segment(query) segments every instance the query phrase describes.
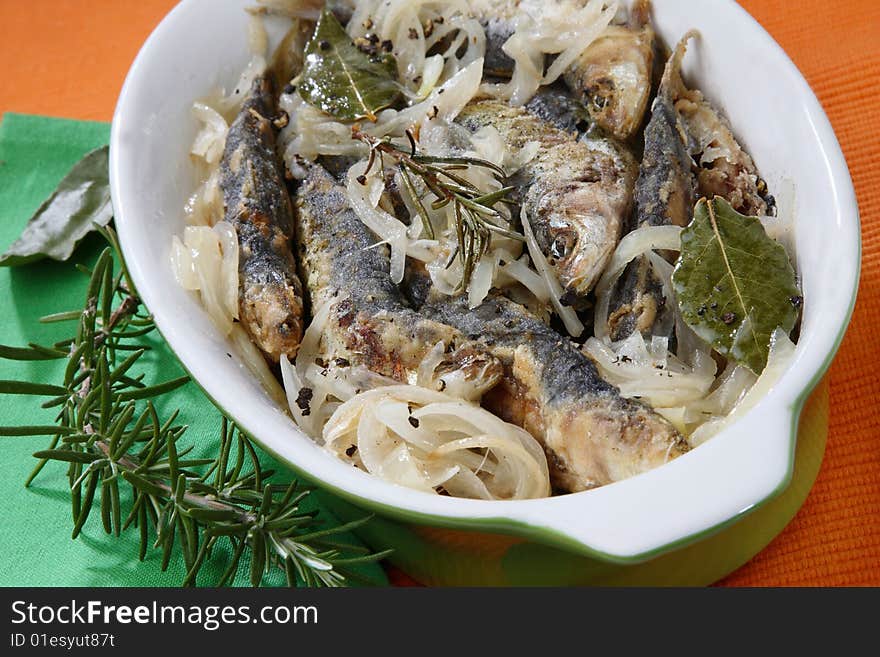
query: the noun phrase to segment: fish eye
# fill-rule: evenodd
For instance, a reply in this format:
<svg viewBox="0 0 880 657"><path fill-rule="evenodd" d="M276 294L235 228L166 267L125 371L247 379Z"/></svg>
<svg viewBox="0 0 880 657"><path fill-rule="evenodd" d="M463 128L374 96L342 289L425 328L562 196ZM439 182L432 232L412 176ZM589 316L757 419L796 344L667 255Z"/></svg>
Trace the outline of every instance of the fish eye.
<svg viewBox="0 0 880 657"><path fill-rule="evenodd" d="M551 256L557 259L563 259L572 251L577 239L575 235L567 231L556 236L550 248Z"/></svg>

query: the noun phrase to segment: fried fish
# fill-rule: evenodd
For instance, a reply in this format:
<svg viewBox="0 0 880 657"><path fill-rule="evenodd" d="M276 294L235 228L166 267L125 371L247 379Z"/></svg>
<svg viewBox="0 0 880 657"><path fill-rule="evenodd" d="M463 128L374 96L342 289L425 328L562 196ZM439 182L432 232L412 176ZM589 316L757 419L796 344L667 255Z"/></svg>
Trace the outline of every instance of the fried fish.
<svg viewBox="0 0 880 657"><path fill-rule="evenodd" d="M313 309L330 304L332 309L322 337L323 358L328 362L341 358L353 365L361 365L376 373L403 382L412 382L420 364L428 352L441 341L449 350L439 369L466 381L479 390L489 389L500 379L501 364L481 346L466 338L452 327L432 321L412 310L401 292L391 280L389 259L386 247L373 247L378 240L359 219L349 205L345 189L323 166L311 165L296 197L296 238L304 280Z"/></svg>
<svg viewBox="0 0 880 657"><path fill-rule="evenodd" d="M293 212L282 169L275 151L276 130L272 120L276 112L271 78L264 76L255 80L241 111L230 127L220 168L220 185L223 195L226 220L236 228L239 242L239 306L242 325L270 362L277 363L282 354L295 355L303 333L303 309L302 288L290 246L293 229Z"/></svg>
<svg viewBox="0 0 880 657"><path fill-rule="evenodd" d="M642 226L687 225L690 220L696 197L696 180L692 171L692 160L688 148L689 140L684 122L675 109L676 80L680 61L674 56L667 65L644 137L644 152L635 189L635 210L628 223L627 233ZM666 303L661 284L648 258L640 256L627 266L612 293L609 309L607 333L613 341L625 339L636 330L647 336L652 333Z"/></svg>
<svg viewBox="0 0 880 657"><path fill-rule="evenodd" d="M644 154L635 188L635 211L627 227L627 232L643 226L686 225L690 222L696 200L701 197L723 196L740 213L759 216L770 212L773 201L751 158L734 137L728 121L716 111L698 90L689 90L681 78L681 68L688 41L696 35L691 31L680 41L666 65L644 138ZM622 340L637 330L646 336L653 334L671 334L671 322L660 323L666 301L661 284L647 257L641 256L628 265L612 293L607 331L612 340Z"/></svg>
<svg viewBox="0 0 880 657"><path fill-rule="evenodd" d="M762 216L773 212L774 202L751 157L740 144L733 133L730 123L697 89L688 89L681 76L681 68L688 42L698 34L690 31L677 45L664 74L667 91L682 122L687 135L689 152L698 168L697 179L700 197L712 198L717 195L726 199L737 212L750 216Z"/></svg>

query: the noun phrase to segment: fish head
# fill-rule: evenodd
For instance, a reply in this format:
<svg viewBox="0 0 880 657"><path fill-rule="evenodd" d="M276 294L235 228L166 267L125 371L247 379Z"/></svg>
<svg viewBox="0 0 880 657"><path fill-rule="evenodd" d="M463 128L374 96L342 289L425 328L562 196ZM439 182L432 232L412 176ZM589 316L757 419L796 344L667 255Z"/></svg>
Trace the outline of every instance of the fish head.
<svg viewBox="0 0 880 657"><path fill-rule="evenodd" d="M611 204L599 181L587 180L572 180L565 184L546 191L534 204L534 213L539 219L533 222L537 244L553 268L565 292L563 301L571 302L588 294L597 282L609 260L619 240L621 229L621 215Z"/></svg>
<svg viewBox="0 0 880 657"><path fill-rule="evenodd" d="M582 100L595 124L619 140L627 140L638 130L644 117L650 96L653 64L654 32L648 24L638 29L622 26L610 26L603 35L586 49L565 76L565 81L574 94Z"/></svg>

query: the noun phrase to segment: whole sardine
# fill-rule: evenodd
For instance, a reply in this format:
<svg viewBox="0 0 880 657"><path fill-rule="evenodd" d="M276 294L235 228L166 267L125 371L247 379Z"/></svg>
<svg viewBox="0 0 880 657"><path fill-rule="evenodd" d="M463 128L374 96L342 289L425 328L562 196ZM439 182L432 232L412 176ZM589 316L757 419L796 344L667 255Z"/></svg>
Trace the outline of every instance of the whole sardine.
<svg viewBox="0 0 880 657"><path fill-rule="evenodd" d="M564 290L563 302L576 306L589 293L602 273L620 238L622 222L629 212L636 173L636 163L625 149L606 139L577 139L576 135L557 128L524 108L513 108L499 101L485 100L468 104L456 121L473 133L488 125L496 128L512 152L516 152L531 142L539 143L538 154L513 176L509 183L518 188L518 197L534 232L538 245L555 271Z"/></svg>
<svg viewBox="0 0 880 657"><path fill-rule="evenodd" d="M423 277L416 275L407 300L390 280L388 254L372 247L376 239L349 207L344 189L322 168L314 166L297 194L297 236L306 285L314 305L333 304L323 333L322 352L327 361L339 358L405 382L430 349L440 340L454 347L450 359L461 353L459 367L470 367L486 384L486 404L501 417L525 427L545 446L554 484L562 490L577 491L603 485L656 467L687 450L686 444L671 425L640 402L622 399L616 389L601 379L593 363L571 343L516 304L503 297L491 297L475 310L469 310L466 295L458 298L433 296Z"/></svg>
<svg viewBox="0 0 880 657"><path fill-rule="evenodd" d="M276 112L271 78L263 76L255 80L241 111L230 127L220 168L220 184L223 194L226 220L236 228L239 244L239 303L241 323L269 361L277 363L282 354L293 356L297 351L303 332L303 312L302 289L290 245L293 229L293 213L282 170L275 150L276 130L272 120Z"/></svg>
<svg viewBox="0 0 880 657"><path fill-rule="evenodd" d="M737 142L726 119L717 112L698 90L689 90L681 78L681 66L688 42L696 33L688 33L680 42L667 63L645 135L645 148L635 192L635 212L628 230L644 226L674 225L685 226L691 221L696 198L722 196L740 213L759 216L772 210L773 201L751 158ZM647 336L657 331L665 300L660 282L646 257L639 257L626 268L612 295L608 323L608 333L612 340L624 339L637 330ZM671 322L666 322L660 333L671 333Z"/></svg>
<svg viewBox="0 0 880 657"><path fill-rule="evenodd" d="M450 325L485 345L504 365L504 373L499 384L484 397L482 404L505 420L523 427L544 446L554 488L572 492L594 488L650 470L687 451L687 444L670 423L644 404L621 397L618 390L600 377L594 363L570 342L517 304L500 295L489 297L480 307L470 310L465 297L451 298L434 294L419 310L438 322Z"/></svg>

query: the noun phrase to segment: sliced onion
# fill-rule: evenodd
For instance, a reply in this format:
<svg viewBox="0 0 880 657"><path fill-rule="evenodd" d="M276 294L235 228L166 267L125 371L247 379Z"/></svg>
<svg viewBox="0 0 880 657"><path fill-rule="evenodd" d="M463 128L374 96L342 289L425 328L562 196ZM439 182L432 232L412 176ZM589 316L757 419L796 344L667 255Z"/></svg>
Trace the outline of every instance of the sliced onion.
<svg viewBox="0 0 880 657"><path fill-rule="evenodd" d="M237 233L233 225L225 221L221 221L214 225L213 230L217 235L220 243L222 258L221 267L222 293L224 305L231 318L239 319L239 247Z"/></svg>
<svg viewBox="0 0 880 657"><path fill-rule="evenodd" d="M301 380L305 380L308 365L314 363L320 354L321 339L326 329L332 309L338 304L347 299L348 295L344 293L328 299L315 310L312 320L305 331L298 350L296 361L296 369Z"/></svg>
<svg viewBox="0 0 880 657"><path fill-rule="evenodd" d="M184 289L192 291L198 290L199 284L198 279L189 249L185 247L179 237L175 235L172 239L171 256L171 262L172 270L179 285Z"/></svg>
<svg viewBox="0 0 880 657"><path fill-rule="evenodd" d="M209 227L191 227L185 229L183 242L190 252L199 292L204 306L216 327L224 336L229 335L232 328L233 318L229 312L226 303L227 294L223 286L229 281L223 276L221 246L217 234ZM236 277L236 296L238 291Z"/></svg>
<svg viewBox="0 0 880 657"><path fill-rule="evenodd" d="M404 130L435 120L445 123L451 123L479 91L483 70L484 58L479 58L458 72L440 87L435 89L425 100L393 115L387 115L388 119L379 121L377 128L384 134L403 134Z"/></svg>
<svg viewBox="0 0 880 657"><path fill-rule="evenodd" d="M361 162L351 167L348 173L347 194L352 207L362 222L391 248L391 277L393 282L398 284L402 282L405 270L405 262L409 240L407 233L407 226L401 221L379 207L375 190L379 189L379 196L384 188L384 183L374 168L366 177L367 185L362 184L358 179L366 174L367 162Z"/></svg>
<svg viewBox="0 0 880 657"><path fill-rule="evenodd" d="M286 355L282 355L280 359L280 367L287 405L292 417L298 426L306 431L311 438L315 440L321 440L320 432L316 432L313 425L308 416L304 416L302 410L297 403L304 384Z"/></svg>
<svg viewBox="0 0 880 657"><path fill-rule="evenodd" d="M446 348L444 342L440 341L434 345L421 362L417 371L417 385L424 387L432 387L434 383L434 374L437 366L443 361Z"/></svg>
<svg viewBox="0 0 880 657"><path fill-rule="evenodd" d="M357 457L364 469L391 482L423 490L434 490L442 484L450 494L464 494L486 499L517 499L550 495L549 473L544 454L539 444L523 429L506 423L477 405L458 400L447 394L416 386L392 385L358 394L338 407L325 425L323 435L326 447L339 457L358 465L354 454L349 455L350 445L357 445Z"/></svg>
<svg viewBox="0 0 880 657"><path fill-rule="evenodd" d="M508 260L501 268L502 273L508 276L528 289L535 297L540 302L545 304L550 302L551 294L547 281L540 275L528 266L528 256L524 256L518 260Z"/></svg>
<svg viewBox="0 0 880 657"><path fill-rule="evenodd" d="M223 116L213 108L202 102L195 102L192 107L193 115L202 123L202 127L197 136L191 149L192 154L202 158L209 164L218 164L222 156L229 126Z"/></svg>
<svg viewBox="0 0 880 657"><path fill-rule="evenodd" d="M255 345L248 334L240 324L236 323L230 332L229 337L247 369L252 373L272 399L278 403L282 408L286 405L287 399L285 392L269 368L262 353Z"/></svg>
<svg viewBox="0 0 880 657"><path fill-rule="evenodd" d="M468 292L469 308L472 309L480 306L488 295L493 285L497 263L497 259L495 255L487 254L478 261L475 267L470 281L468 287Z"/></svg>
<svg viewBox="0 0 880 657"><path fill-rule="evenodd" d="M608 26L618 10L618 4L613 2L606 7L603 0L589 0L586 4L573 0L559 0L553 3L548 3L537 0L522 0L518 5L518 13L514 21L515 31L501 48L514 62L514 69L511 81L506 84L489 87L490 91L510 100L511 104L518 106L525 104L541 86L551 84L561 76ZM547 55L557 55L545 73L545 60Z"/></svg>
<svg viewBox="0 0 880 657"><path fill-rule="evenodd" d="M265 57L268 53L269 39L262 17L256 14L251 14L248 26L248 43L251 54Z"/></svg>

